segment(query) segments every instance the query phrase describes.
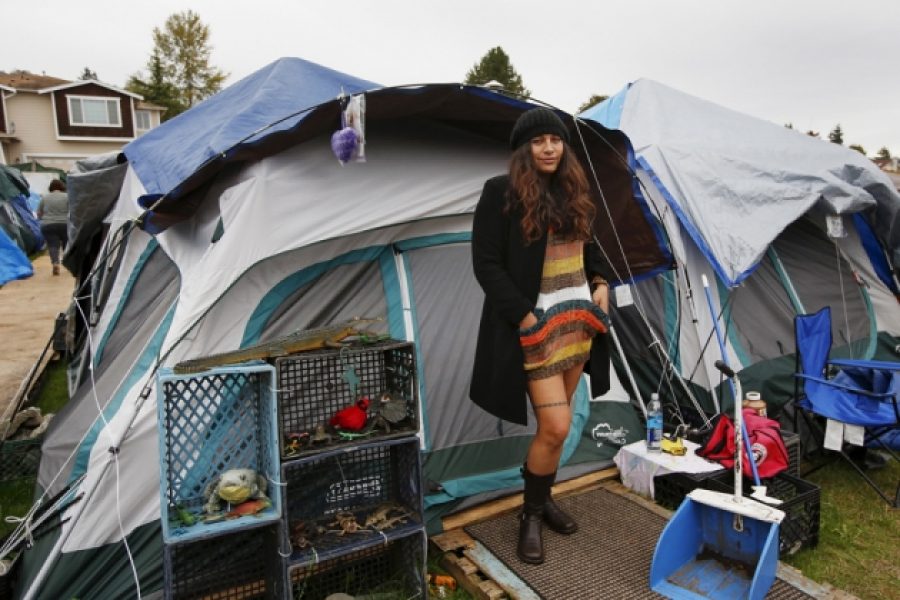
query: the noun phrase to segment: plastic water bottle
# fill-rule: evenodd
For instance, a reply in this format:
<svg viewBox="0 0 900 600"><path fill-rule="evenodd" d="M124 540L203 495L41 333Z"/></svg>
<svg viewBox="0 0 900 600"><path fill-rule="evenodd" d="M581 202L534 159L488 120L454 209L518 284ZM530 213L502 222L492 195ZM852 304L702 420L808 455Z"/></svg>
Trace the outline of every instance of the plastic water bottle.
<svg viewBox="0 0 900 600"><path fill-rule="evenodd" d="M661 449L661 443L663 432L663 414L661 402L657 393L653 393L647 408L647 450L653 452L659 452Z"/></svg>

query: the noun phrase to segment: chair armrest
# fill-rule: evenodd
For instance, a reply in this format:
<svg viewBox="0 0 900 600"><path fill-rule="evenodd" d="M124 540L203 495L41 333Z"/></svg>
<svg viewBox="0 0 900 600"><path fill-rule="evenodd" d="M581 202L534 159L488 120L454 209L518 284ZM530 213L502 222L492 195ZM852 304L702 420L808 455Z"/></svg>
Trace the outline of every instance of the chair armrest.
<svg viewBox="0 0 900 600"><path fill-rule="evenodd" d="M873 360L834 359L827 360L828 364L840 367L852 367L869 368L878 370L895 371L900 370L900 362L896 362Z"/></svg>
<svg viewBox="0 0 900 600"><path fill-rule="evenodd" d="M872 392L851 386L845 385L829 380L822 378L801 373L794 373L795 378L813 381L837 389L841 389L853 393L869 397L875 399L883 400L888 399L894 400L895 394L889 392L885 393L880 393Z"/></svg>

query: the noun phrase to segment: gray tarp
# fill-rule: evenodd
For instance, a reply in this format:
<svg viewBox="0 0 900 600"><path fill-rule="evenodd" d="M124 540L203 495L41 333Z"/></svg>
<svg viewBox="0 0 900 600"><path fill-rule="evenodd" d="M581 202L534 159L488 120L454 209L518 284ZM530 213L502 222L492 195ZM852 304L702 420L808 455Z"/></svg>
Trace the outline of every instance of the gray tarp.
<svg viewBox="0 0 900 600"><path fill-rule="evenodd" d="M668 200L688 231L729 286L743 280L757 264L768 247L787 226L816 206L831 214L847 214L872 209L871 221L883 243L891 250L895 264L900 261L900 196L885 173L857 151L812 137L777 124L751 117L678 91L651 80L640 79L613 98L585 112L583 117L598 120L608 127L618 127L628 135L643 166L654 173L669 195Z"/></svg>
<svg viewBox="0 0 900 600"><path fill-rule="evenodd" d="M91 240L99 231L104 218L117 199L127 168L126 164L118 162L118 153L108 153L87 158L76 162L75 168L67 175L67 190L69 197L69 210L68 243L62 263L68 270L77 275L81 269L83 261L90 250Z"/></svg>

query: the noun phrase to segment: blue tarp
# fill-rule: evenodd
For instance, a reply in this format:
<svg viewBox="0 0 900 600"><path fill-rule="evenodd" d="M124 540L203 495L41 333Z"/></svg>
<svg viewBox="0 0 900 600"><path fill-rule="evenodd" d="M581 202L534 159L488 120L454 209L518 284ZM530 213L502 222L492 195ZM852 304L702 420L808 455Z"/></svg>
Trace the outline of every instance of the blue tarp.
<svg viewBox="0 0 900 600"><path fill-rule="evenodd" d="M344 74L298 58L281 58L245 78L180 115L151 130L126 146L123 151L149 194L165 194L171 192L211 159L234 150L237 144L252 144L274 133L292 128L305 118L307 111L344 93L353 94L379 88L379 84Z"/></svg>
<svg viewBox="0 0 900 600"><path fill-rule="evenodd" d="M9 200L10 204L16 212L22 224L29 231L32 247L24 249L30 253L37 252L43 249L45 245L45 241L40 228L40 224L34 213L30 209L27 199L25 195L20 195Z"/></svg>
<svg viewBox="0 0 900 600"><path fill-rule="evenodd" d="M33 268L28 258L22 251L9 237L1 227L0 229L0 286L12 280L27 278L33 275Z"/></svg>

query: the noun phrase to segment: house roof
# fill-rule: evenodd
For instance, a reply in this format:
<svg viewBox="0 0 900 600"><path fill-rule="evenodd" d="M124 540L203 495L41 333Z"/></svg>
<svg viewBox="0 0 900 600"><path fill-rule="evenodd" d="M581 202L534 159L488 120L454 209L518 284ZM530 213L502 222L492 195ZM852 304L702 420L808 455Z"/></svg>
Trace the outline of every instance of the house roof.
<svg viewBox="0 0 900 600"><path fill-rule="evenodd" d="M37 92L41 94L78 87L88 84L92 84L123 94L130 96L138 100L142 100L143 97L131 91L125 90L98 80L78 80L76 81L66 82L39 90Z"/></svg>
<svg viewBox="0 0 900 600"><path fill-rule="evenodd" d="M142 100L137 103L136 108L140 110L156 110L163 111L167 110L167 107L156 104Z"/></svg>
<svg viewBox="0 0 900 600"><path fill-rule="evenodd" d="M69 83L69 81L54 77L34 74L23 70L18 70L11 73L0 72L0 83L20 91L38 91L50 87L62 84Z"/></svg>
<svg viewBox="0 0 900 600"><path fill-rule="evenodd" d="M18 70L11 73L0 72L0 85L4 85L18 91L27 91L41 93L47 93L59 90L82 86L89 83L142 100L142 96L106 83L96 80L80 80L72 81L45 75L38 75L22 70Z"/></svg>

